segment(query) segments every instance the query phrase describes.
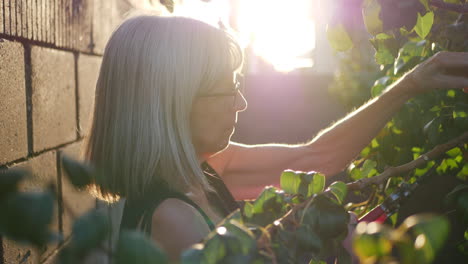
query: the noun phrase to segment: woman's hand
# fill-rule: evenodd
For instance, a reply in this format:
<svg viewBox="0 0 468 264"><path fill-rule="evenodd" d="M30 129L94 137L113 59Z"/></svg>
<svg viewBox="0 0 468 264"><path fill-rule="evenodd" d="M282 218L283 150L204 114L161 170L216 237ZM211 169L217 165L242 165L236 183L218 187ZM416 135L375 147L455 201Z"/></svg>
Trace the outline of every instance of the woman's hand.
<svg viewBox="0 0 468 264"><path fill-rule="evenodd" d="M401 86L404 90L402 92L408 95L413 96L437 89L462 89L466 92L468 92L468 52L438 52L438 53L417 66L403 77L401 81L407 84Z"/></svg>

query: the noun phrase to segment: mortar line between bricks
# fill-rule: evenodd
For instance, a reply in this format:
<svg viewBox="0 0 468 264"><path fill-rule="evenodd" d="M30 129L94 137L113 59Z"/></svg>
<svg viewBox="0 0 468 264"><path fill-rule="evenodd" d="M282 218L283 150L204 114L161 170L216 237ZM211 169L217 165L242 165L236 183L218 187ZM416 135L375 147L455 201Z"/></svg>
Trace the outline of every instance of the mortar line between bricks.
<svg viewBox="0 0 468 264"><path fill-rule="evenodd" d="M31 51L31 46L27 44L23 44L24 48L24 66L25 70L26 104L27 126L28 152L29 157L33 152L33 121L32 112L33 108L32 101L32 74Z"/></svg>
<svg viewBox="0 0 468 264"><path fill-rule="evenodd" d="M11 13L11 0L7 0L9 1L9 7L8 5L9 11L8 10L9 16L8 15L9 24L9 31L8 31L11 35L12 33L12 28L11 23L12 25L11 16L12 16Z"/></svg>
<svg viewBox="0 0 468 264"><path fill-rule="evenodd" d="M76 116L75 114L76 120L76 138L80 138L83 133L81 130L80 118L79 113L80 108L79 105L80 100L79 87L78 65L79 53L75 52L74 52L74 64L75 84L75 106Z"/></svg>
<svg viewBox="0 0 468 264"><path fill-rule="evenodd" d="M63 211L64 213L63 206L63 202L62 181L62 176L61 155L62 155L60 151L56 151L56 160L57 180L57 190L58 218L59 232L63 237Z"/></svg>
<svg viewBox="0 0 468 264"><path fill-rule="evenodd" d="M98 57L102 58L102 54L93 53L77 50L67 48L59 47L53 44L41 42L42 41L32 40L28 38L12 36L4 33L0 33L0 39L5 39L5 40L21 42L25 44L30 44L35 46L53 49L62 51L71 52L78 52L81 54Z"/></svg>
<svg viewBox="0 0 468 264"><path fill-rule="evenodd" d="M58 145L52 148L45 149L35 153L29 154L28 157L24 157L16 160L10 161L4 164L0 164L0 169L4 169L8 168L13 165L20 163L39 156L47 152L52 151L56 151L60 149L75 143L79 142L84 138L80 138L80 139L67 142L60 145Z"/></svg>
<svg viewBox="0 0 468 264"><path fill-rule="evenodd" d="M19 16L18 8L18 1L14 1L15 11L15 26L16 30L15 31L15 35L20 35L22 34L18 34L18 14Z"/></svg>

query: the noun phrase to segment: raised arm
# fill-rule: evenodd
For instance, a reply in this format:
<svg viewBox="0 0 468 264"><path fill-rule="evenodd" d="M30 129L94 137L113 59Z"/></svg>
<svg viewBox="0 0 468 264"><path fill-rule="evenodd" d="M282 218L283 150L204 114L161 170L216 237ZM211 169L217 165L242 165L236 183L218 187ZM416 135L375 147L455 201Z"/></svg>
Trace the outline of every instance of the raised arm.
<svg viewBox="0 0 468 264"><path fill-rule="evenodd" d="M225 151L211 157L208 161L218 172L237 199L247 199L254 198L265 185L279 185L279 174L286 169L290 169L308 171L313 170L322 172L327 176L331 176L343 170L383 127L408 99L423 92L441 88L452 89L462 89L468 86L468 76L452 75L451 72L468 72L468 53L441 52L421 64L392 85L380 96L373 99L320 133L307 144L297 145L253 145L253 146L231 143Z"/></svg>

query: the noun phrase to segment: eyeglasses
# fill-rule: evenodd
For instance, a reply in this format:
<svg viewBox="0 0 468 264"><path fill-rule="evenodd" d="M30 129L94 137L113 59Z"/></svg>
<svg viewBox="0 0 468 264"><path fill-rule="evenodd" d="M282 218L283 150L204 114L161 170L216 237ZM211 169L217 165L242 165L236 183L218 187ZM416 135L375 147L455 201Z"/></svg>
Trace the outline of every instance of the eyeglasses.
<svg viewBox="0 0 468 264"><path fill-rule="evenodd" d="M198 95L198 97L215 97L232 96L234 97L233 104L234 107L236 105L236 101L238 97L239 93L244 93L244 79L243 75L239 74L236 74L234 83L232 83L232 87L231 87L230 91L223 92L203 93Z"/></svg>

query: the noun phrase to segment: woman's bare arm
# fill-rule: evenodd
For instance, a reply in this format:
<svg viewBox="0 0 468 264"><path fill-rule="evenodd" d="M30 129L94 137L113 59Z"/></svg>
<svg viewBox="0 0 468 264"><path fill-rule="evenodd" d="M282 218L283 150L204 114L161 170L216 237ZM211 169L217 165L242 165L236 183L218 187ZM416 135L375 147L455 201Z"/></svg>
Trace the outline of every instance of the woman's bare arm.
<svg viewBox="0 0 468 264"><path fill-rule="evenodd" d="M308 171L315 170L331 176L343 170L383 127L408 99L418 94L442 87L447 88L462 89L468 86L468 77L452 76L448 70L454 68L468 70L468 53L458 53L444 52L432 57L388 88L381 96L374 98L330 127L321 132L307 144L299 145L281 145L277 144L257 145L253 146L231 143L226 150L210 158L208 162L218 172L237 199L253 199L265 185L279 185L279 174L286 169L290 169Z"/></svg>

